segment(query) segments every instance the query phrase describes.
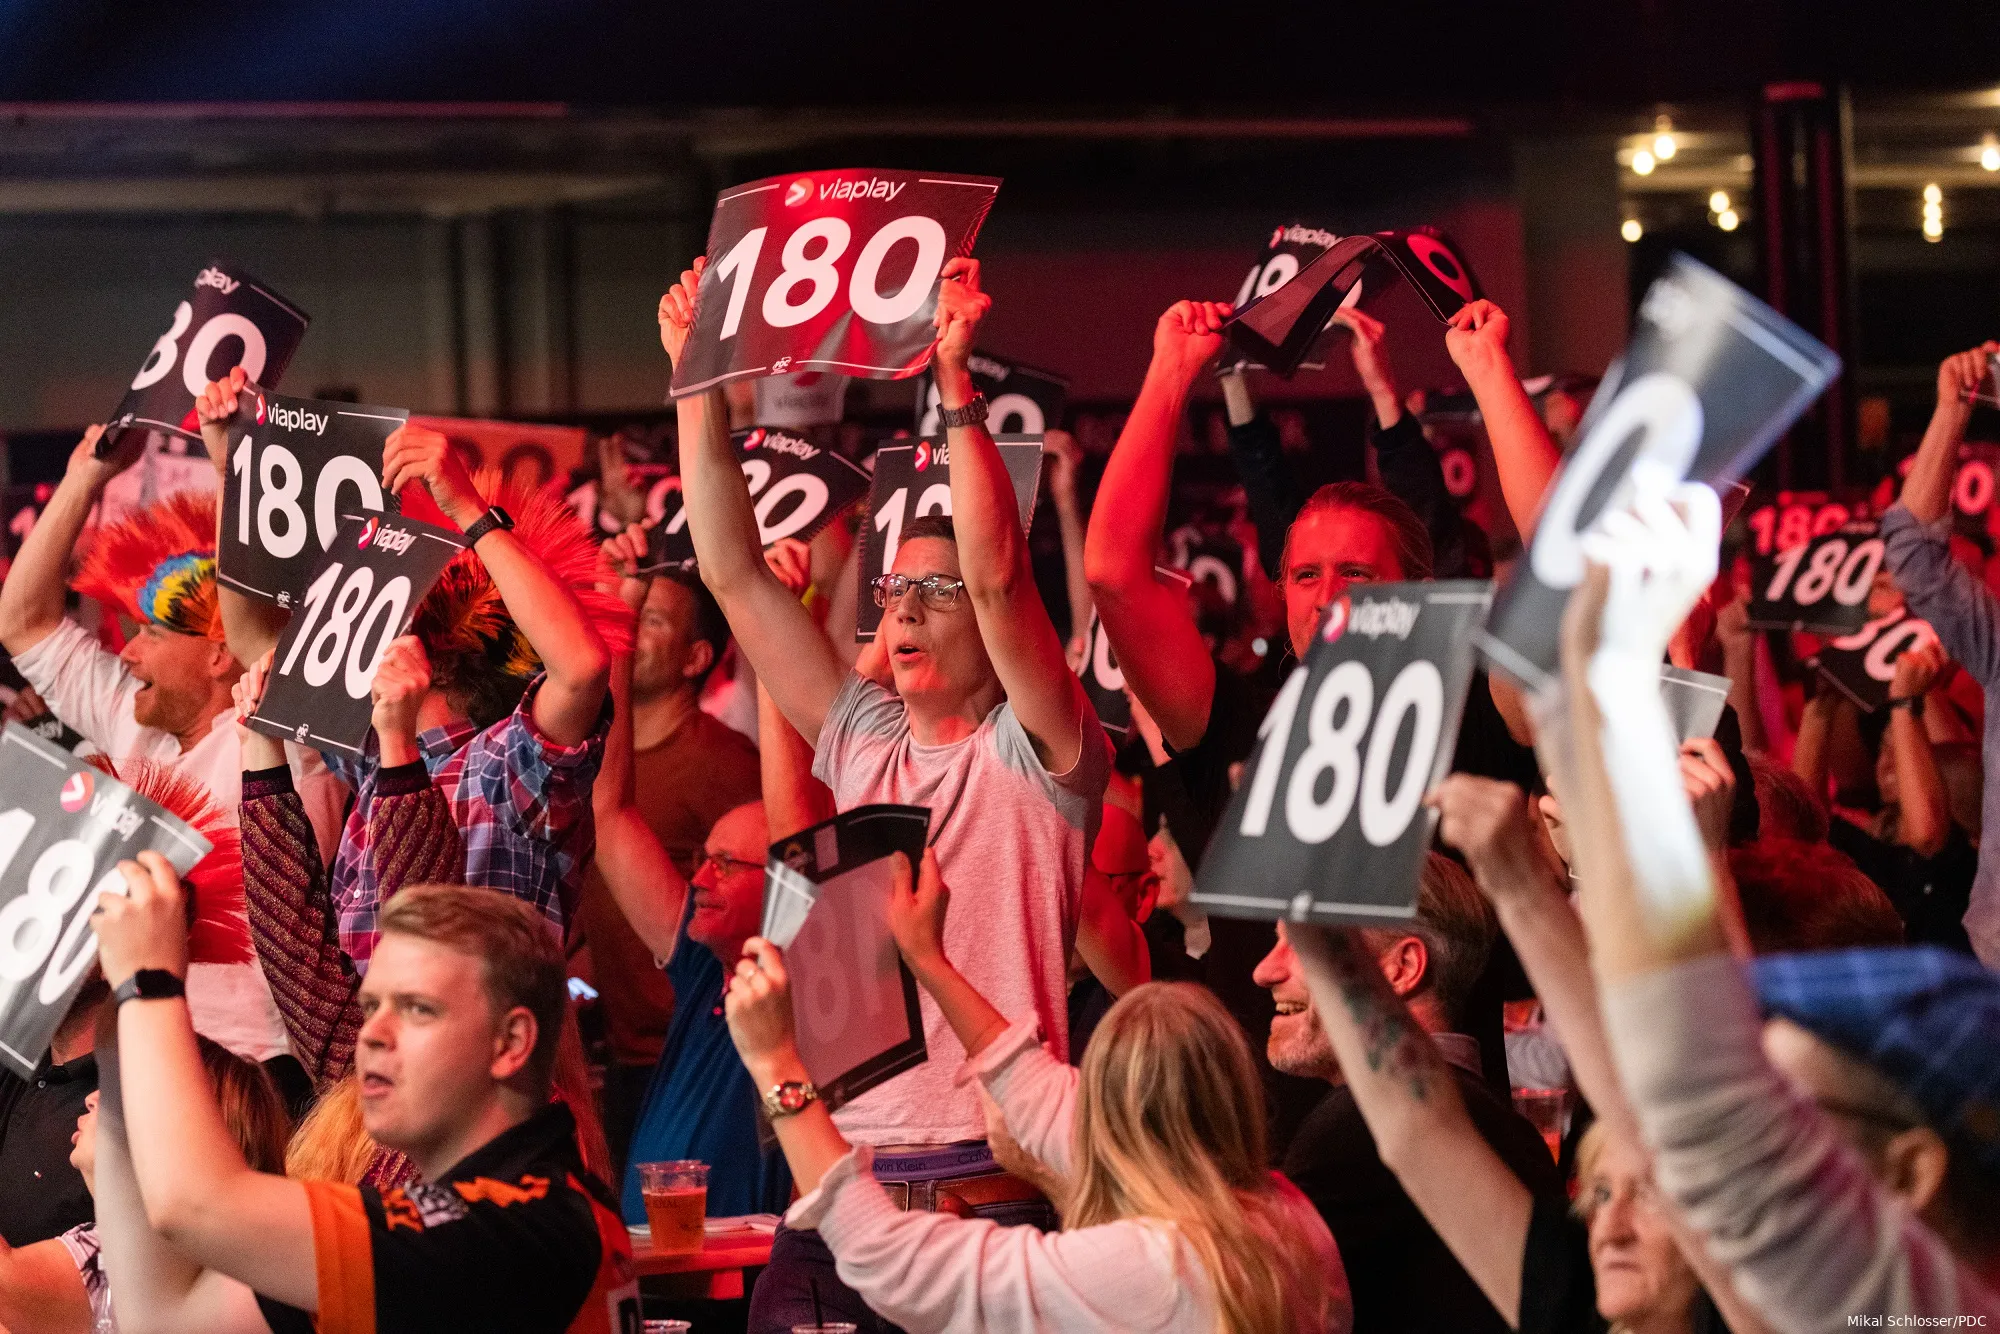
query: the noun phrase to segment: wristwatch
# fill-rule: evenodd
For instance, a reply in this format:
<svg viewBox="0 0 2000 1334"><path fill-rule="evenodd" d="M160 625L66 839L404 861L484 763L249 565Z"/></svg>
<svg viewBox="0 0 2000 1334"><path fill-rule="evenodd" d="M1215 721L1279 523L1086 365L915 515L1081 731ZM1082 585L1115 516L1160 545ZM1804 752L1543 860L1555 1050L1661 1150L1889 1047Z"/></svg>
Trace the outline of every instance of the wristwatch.
<svg viewBox="0 0 2000 1334"><path fill-rule="evenodd" d="M940 408L939 417L940 422L946 429L985 424L989 411L989 403L983 392L978 392L961 408Z"/></svg>
<svg viewBox="0 0 2000 1334"><path fill-rule="evenodd" d="M1913 718L1920 719L1925 715L1925 698L1922 694L1912 696L1891 698L1887 700L1887 707L1891 709L1908 709Z"/></svg>
<svg viewBox="0 0 2000 1334"><path fill-rule="evenodd" d="M183 979L169 971L158 969L140 969L114 989L113 996L118 1006L132 999L163 999L185 996L185 985Z"/></svg>
<svg viewBox="0 0 2000 1334"><path fill-rule="evenodd" d="M773 1086L762 1094L763 1106L768 1118L775 1120L797 1114L819 1099L818 1089L810 1082L786 1081Z"/></svg>
<svg viewBox="0 0 2000 1334"><path fill-rule="evenodd" d="M501 506L495 505L488 509L485 514L466 529L463 534L466 546L470 548L476 545L478 541L490 532L496 530L510 531L516 526L513 519Z"/></svg>

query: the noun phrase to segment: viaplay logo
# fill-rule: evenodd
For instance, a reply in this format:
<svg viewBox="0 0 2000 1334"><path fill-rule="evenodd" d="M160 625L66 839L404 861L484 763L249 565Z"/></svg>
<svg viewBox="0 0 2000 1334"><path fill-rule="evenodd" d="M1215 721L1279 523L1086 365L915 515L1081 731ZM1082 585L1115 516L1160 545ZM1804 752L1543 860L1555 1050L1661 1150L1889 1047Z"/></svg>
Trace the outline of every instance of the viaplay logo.
<svg viewBox="0 0 2000 1334"><path fill-rule="evenodd" d="M370 517L363 526L356 544L358 550L366 550L371 546L380 528L380 520L376 517Z"/></svg>
<svg viewBox="0 0 2000 1334"><path fill-rule="evenodd" d="M1330 605L1321 632L1322 642L1331 643L1339 639L1346 629L1350 614L1350 598L1344 594L1338 601Z"/></svg>
<svg viewBox="0 0 2000 1334"><path fill-rule="evenodd" d="M764 428L755 428L747 434L744 444L744 450L750 451L755 449L764 442L766 435Z"/></svg>
<svg viewBox="0 0 2000 1334"><path fill-rule="evenodd" d="M67 813L77 813L89 805L94 786L92 775L87 771L77 771L69 776L61 786L58 798L61 808Z"/></svg>
<svg viewBox="0 0 2000 1334"><path fill-rule="evenodd" d="M931 444L927 441L920 441L915 447L913 457L914 471L921 472L926 470L932 461L933 453Z"/></svg>
<svg viewBox="0 0 2000 1334"><path fill-rule="evenodd" d="M268 402L260 393L257 397L257 407L255 415L255 422L260 425L267 424L269 412Z"/></svg>
<svg viewBox="0 0 2000 1334"><path fill-rule="evenodd" d="M783 203L789 207L803 203L813 195L813 184L810 178L802 177L793 182L788 188Z"/></svg>

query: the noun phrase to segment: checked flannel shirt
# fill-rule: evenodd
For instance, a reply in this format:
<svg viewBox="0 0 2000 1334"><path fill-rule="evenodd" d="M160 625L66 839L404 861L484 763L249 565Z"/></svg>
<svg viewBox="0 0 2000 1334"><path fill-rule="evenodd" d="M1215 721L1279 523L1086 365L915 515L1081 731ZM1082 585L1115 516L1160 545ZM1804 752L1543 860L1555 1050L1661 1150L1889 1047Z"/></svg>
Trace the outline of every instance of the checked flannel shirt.
<svg viewBox="0 0 2000 1334"><path fill-rule="evenodd" d="M574 911L594 848L592 793L613 711L608 695L593 734L577 746L561 746L542 735L532 720L532 706L544 678L537 676L512 714L480 732L465 720L419 733L418 746L434 785L445 793L465 846L465 883L505 892L536 907L561 936ZM356 793L333 868L330 888L339 916L340 942L360 972L365 974L377 933L381 896L368 853L369 814L381 765L372 749L362 760L328 754L328 762Z"/></svg>

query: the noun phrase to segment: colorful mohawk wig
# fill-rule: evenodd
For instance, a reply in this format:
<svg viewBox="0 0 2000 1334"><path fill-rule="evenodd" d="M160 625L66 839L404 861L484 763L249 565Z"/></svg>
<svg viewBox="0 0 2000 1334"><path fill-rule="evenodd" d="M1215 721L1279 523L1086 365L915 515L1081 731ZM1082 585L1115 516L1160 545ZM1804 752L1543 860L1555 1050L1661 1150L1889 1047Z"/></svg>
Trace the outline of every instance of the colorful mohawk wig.
<svg viewBox="0 0 2000 1334"><path fill-rule="evenodd" d="M99 531L89 545L73 584L77 592L113 607L135 621L178 633L222 641L223 634L216 580L216 495L186 489Z"/></svg>
<svg viewBox="0 0 2000 1334"><path fill-rule="evenodd" d="M133 756L114 763L103 755L91 755L86 761L188 824L211 844L211 849L183 879L194 909L189 944L190 962L249 965L254 958L245 901L240 830L204 786L175 769L148 759Z"/></svg>
<svg viewBox="0 0 2000 1334"><path fill-rule="evenodd" d="M482 562L468 549L456 555L417 611L411 632L424 642L438 686L461 696L517 695L543 667L538 655L515 625ZM482 488L482 500L502 505L515 520L514 534L578 600L586 616L613 653L630 652L633 636L633 614L613 592L598 585L602 574L599 552L580 519L553 488Z"/></svg>

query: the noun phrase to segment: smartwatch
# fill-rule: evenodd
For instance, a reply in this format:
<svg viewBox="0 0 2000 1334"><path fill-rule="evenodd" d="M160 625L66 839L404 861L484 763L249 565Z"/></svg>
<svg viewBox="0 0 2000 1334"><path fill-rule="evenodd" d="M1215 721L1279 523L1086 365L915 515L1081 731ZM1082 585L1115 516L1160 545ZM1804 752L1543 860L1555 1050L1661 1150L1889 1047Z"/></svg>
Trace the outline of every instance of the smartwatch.
<svg viewBox="0 0 2000 1334"><path fill-rule="evenodd" d="M764 1109L768 1118L775 1120L797 1114L819 1099L818 1091L811 1082L785 1081L765 1091L762 1096Z"/></svg>
<svg viewBox="0 0 2000 1334"><path fill-rule="evenodd" d="M116 1004L121 1005L127 1001L137 999L144 1000L183 997L186 993L183 979L169 971L157 969L140 969L114 989L113 996Z"/></svg>
<svg viewBox="0 0 2000 1334"><path fill-rule="evenodd" d="M1921 695L1891 698L1886 701L1888 709L1907 709L1913 718L1920 719L1924 717L1925 709L1925 697Z"/></svg>
<svg viewBox="0 0 2000 1334"><path fill-rule="evenodd" d="M939 421L946 429L985 424L989 413L989 404L984 392L976 392L964 406L959 408L940 408Z"/></svg>
<svg viewBox="0 0 2000 1334"><path fill-rule="evenodd" d="M475 546L482 537L495 530L512 531L515 526L513 518L500 506L494 505L482 516L466 529L463 534L467 549Z"/></svg>

